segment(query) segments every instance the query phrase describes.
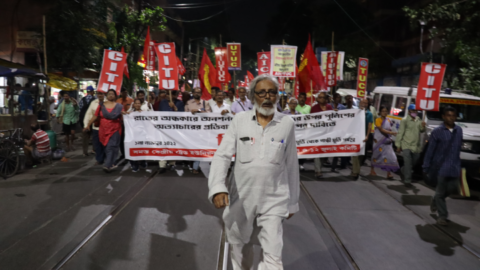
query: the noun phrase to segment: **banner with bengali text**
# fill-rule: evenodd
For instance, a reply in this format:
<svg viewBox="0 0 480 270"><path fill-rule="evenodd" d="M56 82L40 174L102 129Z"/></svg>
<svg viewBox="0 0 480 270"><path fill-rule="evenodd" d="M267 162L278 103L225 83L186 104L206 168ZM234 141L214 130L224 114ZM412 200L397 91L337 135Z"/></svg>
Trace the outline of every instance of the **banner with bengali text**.
<svg viewBox="0 0 480 270"><path fill-rule="evenodd" d="M126 158L130 160L188 160L211 161L227 130L234 116L229 114L223 116L214 113L194 114L183 112L150 112L134 112L124 116L125 132L125 148ZM364 111L357 109L337 111L329 111L306 115L289 115L294 121L296 128L297 153L299 158L307 158L364 155L365 147L365 115Z"/></svg>

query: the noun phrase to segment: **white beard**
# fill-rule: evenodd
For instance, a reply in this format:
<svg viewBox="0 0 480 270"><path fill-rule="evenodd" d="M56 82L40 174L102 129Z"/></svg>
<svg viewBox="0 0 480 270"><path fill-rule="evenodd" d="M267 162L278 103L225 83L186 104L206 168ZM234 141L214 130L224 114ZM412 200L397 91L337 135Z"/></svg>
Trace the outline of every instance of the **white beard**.
<svg viewBox="0 0 480 270"><path fill-rule="evenodd" d="M264 108L260 105L256 103L253 105L257 112L265 116L269 116L274 114L276 109L275 106L275 104L274 103L272 108Z"/></svg>

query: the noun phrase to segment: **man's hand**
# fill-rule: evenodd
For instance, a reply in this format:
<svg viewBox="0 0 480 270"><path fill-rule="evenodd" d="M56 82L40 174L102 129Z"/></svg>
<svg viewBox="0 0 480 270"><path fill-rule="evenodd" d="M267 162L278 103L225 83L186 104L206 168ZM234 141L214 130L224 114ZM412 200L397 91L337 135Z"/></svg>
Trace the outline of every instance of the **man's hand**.
<svg viewBox="0 0 480 270"><path fill-rule="evenodd" d="M230 112L227 110L223 110L221 113L221 115L225 115L226 114Z"/></svg>
<svg viewBox="0 0 480 270"><path fill-rule="evenodd" d="M398 147L397 150L398 154L399 153L402 151L401 147Z"/></svg>
<svg viewBox="0 0 480 270"><path fill-rule="evenodd" d="M363 142L367 142L369 138L369 136L367 136L363 141Z"/></svg>
<svg viewBox="0 0 480 270"><path fill-rule="evenodd" d="M292 213L293 214L289 214L289 217L288 215L287 220L291 218L294 214Z"/></svg>
<svg viewBox="0 0 480 270"><path fill-rule="evenodd" d="M421 124L424 129L426 125L426 122L422 122Z"/></svg>
<svg viewBox="0 0 480 270"><path fill-rule="evenodd" d="M89 132L90 131L90 127L87 127L83 129L83 132Z"/></svg>
<svg viewBox="0 0 480 270"><path fill-rule="evenodd" d="M213 198L213 202L216 208L219 209L229 205L228 193L216 193Z"/></svg>

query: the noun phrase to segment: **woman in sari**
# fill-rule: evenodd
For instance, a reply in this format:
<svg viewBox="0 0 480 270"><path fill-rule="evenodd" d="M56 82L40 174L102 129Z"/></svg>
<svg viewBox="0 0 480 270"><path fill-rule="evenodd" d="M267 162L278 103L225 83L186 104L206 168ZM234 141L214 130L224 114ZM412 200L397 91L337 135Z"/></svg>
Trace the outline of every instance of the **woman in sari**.
<svg viewBox="0 0 480 270"><path fill-rule="evenodd" d="M372 163L371 171L370 175L376 175L374 168L377 167L387 172L387 179L392 180L394 179L390 172L396 172L399 168L396 155L393 148L393 143L390 136L395 136L397 133L392 131L392 125L388 117L388 111L385 106L381 106L379 112L380 110L380 117L377 118L375 122L374 142L373 146Z"/></svg>
<svg viewBox="0 0 480 270"><path fill-rule="evenodd" d="M122 118L123 108L122 104L116 103L117 98L117 94L115 90L112 89L108 90L106 98L107 100L99 105L94 115L90 121L86 129L89 130L92 123L99 119L100 119L99 136L100 143L105 147L105 155L104 166L103 168L105 172L109 172L117 166L114 163L117 157L119 149L122 129Z"/></svg>

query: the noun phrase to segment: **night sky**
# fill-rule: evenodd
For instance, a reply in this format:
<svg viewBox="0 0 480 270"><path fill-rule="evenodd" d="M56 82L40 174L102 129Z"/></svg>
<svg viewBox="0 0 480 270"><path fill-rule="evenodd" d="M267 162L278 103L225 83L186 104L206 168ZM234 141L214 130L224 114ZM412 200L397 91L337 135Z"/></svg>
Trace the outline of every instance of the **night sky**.
<svg viewBox="0 0 480 270"><path fill-rule="evenodd" d="M169 0L169 5L175 5L187 3L222 3L224 4L201 8L181 9L171 9L185 20L195 20L205 18L223 10L222 13L208 20L202 22L184 23L185 31L185 39L202 37L202 36L218 38L219 34L222 34L222 42L238 42L254 51L269 50L266 36L268 23L271 21L271 17L275 14L280 1L276 0L245 0L237 1L233 0L217 1L213 2L196 0Z"/></svg>

